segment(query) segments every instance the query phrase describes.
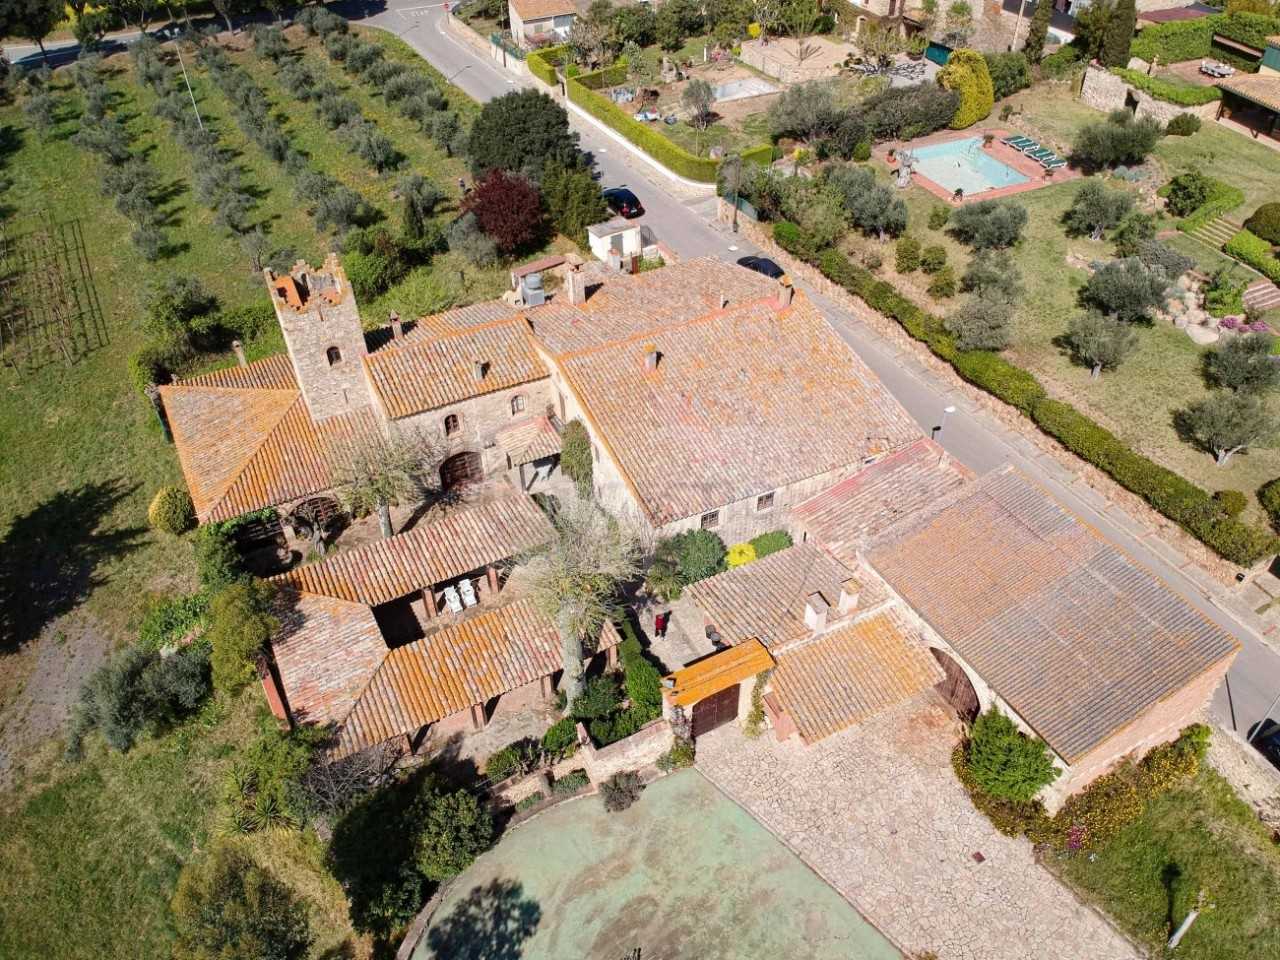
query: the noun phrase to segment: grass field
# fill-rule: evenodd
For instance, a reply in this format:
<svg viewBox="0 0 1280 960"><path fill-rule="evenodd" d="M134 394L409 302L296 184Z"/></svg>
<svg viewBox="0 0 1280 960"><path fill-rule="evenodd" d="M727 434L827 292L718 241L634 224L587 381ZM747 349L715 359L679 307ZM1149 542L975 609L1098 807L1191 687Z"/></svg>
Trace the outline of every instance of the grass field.
<svg viewBox="0 0 1280 960"><path fill-rule="evenodd" d="M177 463L148 403L134 392L125 372L128 355L144 343L139 326L148 280L169 273L195 275L225 308L266 302L264 286L235 239L218 229L191 193L192 166L164 123L150 113L155 96L132 79L127 56L110 60L115 110L160 176L172 256L147 264L129 243L130 225L98 191L98 161L68 141L77 128L79 100L61 71L55 82L60 122L46 141L32 134L18 105L0 107L3 175L12 185L0 196L12 231L46 217L80 220L106 324L107 344L71 366L54 363L21 376L1 370L0 431L5 448L0 480L0 599L20 616L0 655L0 777L14 771L17 783L0 795L7 811L0 826L0 957L128 958L169 955L168 902L179 867L221 827L217 803L226 767L249 731L262 696L255 688L233 704L210 705L200 718L165 736L145 741L127 755L109 753L96 741L81 764L64 762L56 736L81 679L111 648L129 640L147 596L193 586L191 545L147 530L146 507L157 486L180 481ZM290 133L316 166L351 185L385 213L388 228L398 230L400 212L391 194L401 172L429 175L451 196L438 216L456 216L457 179L466 170L307 44L303 53L361 104L406 158L401 171L379 178L337 144L308 107L291 103L268 67L245 51L232 54L259 78ZM258 198L252 217L268 226L275 245L315 260L334 245L293 198L293 182L239 132L219 91L187 60L203 120L217 129ZM350 933L343 894L322 867L322 847L314 837L283 831L245 840L250 850L301 892L313 907L318 956L366 956L370 946ZM361 310L367 326L384 322L389 308L408 316L497 295L507 282L503 268L474 269L445 254ZM15 731L29 730L27 680L52 704L22 755L8 755ZM418 69L434 72L397 40L370 31L391 58L412 60ZM281 349L275 330L247 348L253 357ZM200 355L193 367L234 363L229 353ZM467 115L479 108L452 89L450 99Z"/></svg>
<svg viewBox="0 0 1280 960"><path fill-rule="evenodd" d="M1051 868L1091 901L1102 907L1117 923L1155 956L1204 891L1204 909L1180 944L1175 955L1190 960L1259 960L1280 955L1280 852L1253 812L1215 772L1206 769L1191 783L1152 802L1142 817L1089 859L1080 855L1064 861L1047 860Z"/></svg>

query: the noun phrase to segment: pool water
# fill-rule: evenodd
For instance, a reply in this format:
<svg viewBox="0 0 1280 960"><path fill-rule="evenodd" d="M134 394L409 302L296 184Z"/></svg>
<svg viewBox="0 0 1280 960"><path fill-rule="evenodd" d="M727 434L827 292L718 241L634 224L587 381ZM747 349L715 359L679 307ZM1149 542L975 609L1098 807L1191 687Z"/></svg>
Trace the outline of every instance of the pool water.
<svg viewBox="0 0 1280 960"><path fill-rule="evenodd" d="M1028 182L1030 178L983 151L980 138L975 137L944 142L911 150L916 159L915 171L952 192L960 188L967 197L997 188L1019 185Z"/></svg>

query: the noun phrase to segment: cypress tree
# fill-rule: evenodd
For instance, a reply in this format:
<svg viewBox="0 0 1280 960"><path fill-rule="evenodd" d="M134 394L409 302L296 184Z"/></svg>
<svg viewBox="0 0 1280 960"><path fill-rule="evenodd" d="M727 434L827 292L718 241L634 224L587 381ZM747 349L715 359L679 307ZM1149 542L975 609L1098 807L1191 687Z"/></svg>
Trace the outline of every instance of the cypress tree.
<svg viewBox="0 0 1280 960"><path fill-rule="evenodd" d="M1031 19L1028 33L1023 49L1028 61L1032 63L1039 63L1043 57L1043 53L1053 9L1051 0L1038 0Z"/></svg>
<svg viewBox="0 0 1280 960"><path fill-rule="evenodd" d="M1126 67L1130 58L1130 48L1136 25L1136 9L1135 0L1119 0L1114 14L1108 24L1099 58L1103 66L1112 67Z"/></svg>

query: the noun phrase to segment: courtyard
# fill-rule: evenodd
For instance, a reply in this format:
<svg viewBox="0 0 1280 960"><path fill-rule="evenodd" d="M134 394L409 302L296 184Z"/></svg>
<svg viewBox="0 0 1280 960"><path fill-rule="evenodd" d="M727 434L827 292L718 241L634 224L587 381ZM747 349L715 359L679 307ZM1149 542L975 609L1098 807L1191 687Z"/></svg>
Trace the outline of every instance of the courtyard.
<svg viewBox="0 0 1280 960"><path fill-rule="evenodd" d="M644 958L671 960L676 958L813 957L876 960L901 957L898 951L854 909L742 809L690 769L652 783L629 810L610 814L595 796L563 803L515 830L460 877L445 896L413 956L415 960L490 958L620 957L639 947Z"/></svg>

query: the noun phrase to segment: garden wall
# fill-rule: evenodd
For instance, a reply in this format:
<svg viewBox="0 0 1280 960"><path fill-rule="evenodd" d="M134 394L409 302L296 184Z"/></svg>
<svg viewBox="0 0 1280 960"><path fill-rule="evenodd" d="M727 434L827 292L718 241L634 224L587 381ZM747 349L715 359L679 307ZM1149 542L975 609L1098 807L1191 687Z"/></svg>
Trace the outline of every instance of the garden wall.
<svg viewBox="0 0 1280 960"><path fill-rule="evenodd" d="M444 20L446 27L453 36L480 55L491 59L508 72L521 77L530 75L524 60L514 56L479 34L468 25L454 16L452 12L447 12Z"/></svg>
<svg viewBox="0 0 1280 960"><path fill-rule="evenodd" d="M1215 100L1199 105L1182 105L1161 100L1127 83L1120 77L1092 62L1086 70L1080 95L1082 101L1094 108L1107 113L1116 110L1128 109L1130 95L1138 102L1134 113L1138 118L1151 117L1161 123L1167 123L1176 116L1183 113L1193 113L1210 122L1215 118L1219 103Z"/></svg>
<svg viewBox="0 0 1280 960"><path fill-rule="evenodd" d="M654 764L660 756L670 750L674 742L674 733L668 720L660 718L651 722L632 735L605 747L597 748L593 745L585 728L580 722L577 726L580 748L576 758L587 773L593 783L600 783L618 772L636 769Z"/></svg>

